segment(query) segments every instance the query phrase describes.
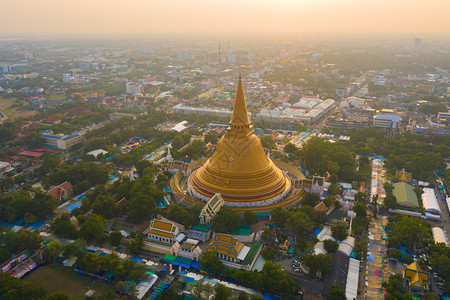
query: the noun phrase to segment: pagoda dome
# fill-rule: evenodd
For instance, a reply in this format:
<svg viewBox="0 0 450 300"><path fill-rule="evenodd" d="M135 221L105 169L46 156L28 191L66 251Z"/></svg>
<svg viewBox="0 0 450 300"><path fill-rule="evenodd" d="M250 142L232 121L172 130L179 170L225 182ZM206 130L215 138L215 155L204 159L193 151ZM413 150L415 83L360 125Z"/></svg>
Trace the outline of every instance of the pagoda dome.
<svg viewBox="0 0 450 300"><path fill-rule="evenodd" d="M239 77L232 118L226 133L219 141L214 154L200 168L193 172L189 178L189 184L194 193L207 197L211 197L220 192L225 201L238 202L258 201L273 198L282 194L290 187L289 179L272 161L266 154L259 138L255 133L249 120L242 83Z"/></svg>

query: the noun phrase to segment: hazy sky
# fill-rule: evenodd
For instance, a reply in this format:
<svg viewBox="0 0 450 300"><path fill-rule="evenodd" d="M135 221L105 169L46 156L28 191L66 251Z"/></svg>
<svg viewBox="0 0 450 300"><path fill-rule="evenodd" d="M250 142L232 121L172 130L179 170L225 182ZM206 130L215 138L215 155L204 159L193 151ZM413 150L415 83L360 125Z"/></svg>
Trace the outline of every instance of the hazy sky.
<svg viewBox="0 0 450 300"><path fill-rule="evenodd" d="M313 35L361 35L384 34L393 35L402 34L422 36L427 35L450 35L450 0L272 0L0 0L0 34L90 34L127 35L134 34L241 35L256 34L262 36L274 36L287 35L292 36Z"/></svg>

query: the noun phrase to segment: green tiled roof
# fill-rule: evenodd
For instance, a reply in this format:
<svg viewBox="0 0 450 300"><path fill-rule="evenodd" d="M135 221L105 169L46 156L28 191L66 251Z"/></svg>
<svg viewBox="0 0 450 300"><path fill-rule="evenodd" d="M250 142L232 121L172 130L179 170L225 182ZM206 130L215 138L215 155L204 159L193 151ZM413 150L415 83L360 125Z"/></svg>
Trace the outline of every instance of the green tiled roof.
<svg viewBox="0 0 450 300"><path fill-rule="evenodd" d="M211 230L211 228L207 226L199 225L193 225L192 228L194 230L205 232L207 232Z"/></svg>
<svg viewBox="0 0 450 300"><path fill-rule="evenodd" d="M252 262L261 246L262 246L262 242L260 241L256 241L252 246L248 253L243 262L243 265L248 265Z"/></svg>
<svg viewBox="0 0 450 300"><path fill-rule="evenodd" d="M419 207L419 204L416 193L414 192L414 188L410 185L404 182L400 182L398 183L394 183L393 195L396 197L397 202L400 206L404 206L408 207L417 208Z"/></svg>

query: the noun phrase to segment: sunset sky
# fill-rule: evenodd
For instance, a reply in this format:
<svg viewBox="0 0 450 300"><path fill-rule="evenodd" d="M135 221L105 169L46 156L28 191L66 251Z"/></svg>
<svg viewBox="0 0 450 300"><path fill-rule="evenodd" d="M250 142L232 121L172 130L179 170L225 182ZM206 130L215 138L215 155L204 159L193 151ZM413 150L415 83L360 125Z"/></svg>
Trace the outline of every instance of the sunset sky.
<svg viewBox="0 0 450 300"><path fill-rule="evenodd" d="M115 35L119 36L148 34L153 35L243 35L276 36L329 35L421 35L450 36L450 0L444 0L310 0L152 0L0 0L0 34L15 35L20 34Z"/></svg>

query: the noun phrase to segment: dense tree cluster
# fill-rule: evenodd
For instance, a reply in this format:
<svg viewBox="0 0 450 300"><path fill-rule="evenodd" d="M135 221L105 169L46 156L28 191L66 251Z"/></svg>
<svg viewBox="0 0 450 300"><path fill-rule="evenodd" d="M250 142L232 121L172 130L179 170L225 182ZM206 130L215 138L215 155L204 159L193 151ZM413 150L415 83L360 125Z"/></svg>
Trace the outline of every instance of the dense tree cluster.
<svg viewBox="0 0 450 300"><path fill-rule="evenodd" d="M49 195L44 193L38 189L23 189L7 196L0 196L0 219L12 222L19 218L23 218L25 222L32 223L44 219L49 215L52 214L56 206L56 200Z"/></svg>
<svg viewBox="0 0 450 300"><path fill-rule="evenodd" d="M9 273L0 272L0 299L11 300L22 299L27 300L44 299L48 292L43 288L35 284L27 282L11 276Z"/></svg>
<svg viewBox="0 0 450 300"><path fill-rule="evenodd" d="M92 163L79 162L71 165L72 161L68 161L60 167L56 169L47 177L43 181L43 183L47 189L51 186L58 185L65 181L69 181L74 186L81 182L88 182L92 186L99 184L105 184L109 177L109 170L108 166L103 165L99 165Z"/></svg>
<svg viewBox="0 0 450 300"><path fill-rule="evenodd" d="M327 273L331 271L333 259L331 255L329 254L321 254L313 255L315 254L311 254L307 256L306 256L303 261L305 265L309 268L309 275L314 276L318 275L322 276Z"/></svg>
<svg viewBox="0 0 450 300"><path fill-rule="evenodd" d="M438 243L430 247L430 254L428 259L431 265L437 272L446 282L450 282L450 248L443 243Z"/></svg>
<svg viewBox="0 0 450 300"><path fill-rule="evenodd" d="M198 218L202 208L196 205L185 208L176 203L172 204L169 209L170 210L166 210L162 213L169 219L175 221L182 224L186 229L198 223Z"/></svg>
<svg viewBox="0 0 450 300"><path fill-rule="evenodd" d="M272 220L276 223L278 227L285 229L284 233L294 235L299 245L304 243L306 237L310 237L314 229L321 224L323 224L326 219L326 213L317 211L312 207L308 205L304 205L304 206L287 210L284 208L277 208L272 211Z"/></svg>
<svg viewBox="0 0 450 300"><path fill-rule="evenodd" d="M402 300L411 299L412 295L409 293L407 293L405 285L403 283L403 279L401 274L394 274L389 277L388 282L383 282L382 285L386 290L388 294L385 298L385 299L390 300Z"/></svg>
<svg viewBox="0 0 450 300"><path fill-rule="evenodd" d="M375 153L386 157L386 167L390 174L395 174L396 171L404 169L408 172L412 172L414 178L421 180L428 180L432 175L434 170L440 169L444 169L445 165L443 158L449 156L450 152L450 137L434 136L426 137L417 135L405 134L395 139L385 139L381 131L374 129L363 129L350 132L351 139L347 145L351 151L361 154L368 154Z"/></svg>
<svg viewBox="0 0 450 300"><path fill-rule="evenodd" d="M389 248L398 248L402 243L407 249L412 250L421 248L429 244L432 237L431 234L431 228L430 224L417 218L413 218L405 216L398 216L394 218L393 222L391 222L385 227L388 231L388 238L387 243Z"/></svg>
<svg viewBox="0 0 450 300"><path fill-rule="evenodd" d="M242 221L241 216L229 208L225 206L222 206L218 213L215 215L212 221L212 226L213 230L217 232L230 233L231 230L240 228L242 224Z"/></svg>
<svg viewBox="0 0 450 300"><path fill-rule="evenodd" d="M22 230L17 232L9 231L4 234L0 234L0 263L1 263L9 259L11 255L15 254L24 250L28 250L32 252L40 248L42 240L40 236L37 232L33 232Z"/></svg>
<svg viewBox="0 0 450 300"><path fill-rule="evenodd" d="M214 273L216 274L220 274L224 271L224 267L223 263L219 260L217 253L218 252L211 251L213 252L207 252L203 253L200 257L200 265L202 269L209 270Z"/></svg>
<svg viewBox="0 0 450 300"><path fill-rule="evenodd" d="M308 169L312 169L314 173L322 175L327 171L331 174L330 180L333 182L340 181L351 182L357 180L366 180L366 175L356 171L356 164L354 155L350 151L344 144L339 142L335 143L330 143L321 138L314 137L309 140L299 152L299 156L302 162Z"/></svg>
<svg viewBox="0 0 450 300"><path fill-rule="evenodd" d="M51 225L51 229L53 230L54 234L60 237L72 239L76 239L78 236L78 231L76 227L72 223L70 220L70 216L67 214L62 214L56 218Z"/></svg>
<svg viewBox="0 0 450 300"><path fill-rule="evenodd" d="M233 273L232 277L240 283L251 287L257 290L271 293L284 296L288 296L296 294L300 288L292 279L292 278L283 271L280 265L275 265L270 261L266 261L262 271L258 272L239 270Z"/></svg>

